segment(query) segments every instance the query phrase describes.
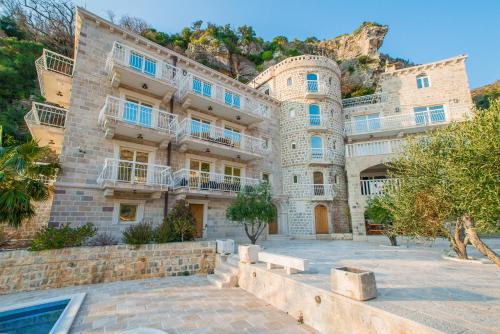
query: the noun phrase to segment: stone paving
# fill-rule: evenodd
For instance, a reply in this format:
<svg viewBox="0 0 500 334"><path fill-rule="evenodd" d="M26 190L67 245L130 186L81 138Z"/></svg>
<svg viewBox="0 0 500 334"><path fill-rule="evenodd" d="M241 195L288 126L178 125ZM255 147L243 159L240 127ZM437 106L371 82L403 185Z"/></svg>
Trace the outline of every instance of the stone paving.
<svg viewBox="0 0 500 334"><path fill-rule="evenodd" d="M285 241L265 241L263 245L267 251L310 259L311 269L308 273L291 275L295 279L330 291L330 271L332 267L348 266L372 270L375 274L379 295L376 299L366 302L371 305L430 326L447 333L500 333L500 268L492 264L464 263L441 259L442 250L448 247L448 243L443 240L430 245L412 243L395 248L383 245L389 242L384 237L375 242L289 240ZM485 242L498 252L500 251L500 239L486 239ZM480 256L472 247L468 247L469 255Z"/></svg>
<svg viewBox="0 0 500 334"><path fill-rule="evenodd" d="M159 329L169 333L316 333L310 327L300 324L293 318L241 289L219 289L211 285L205 276L190 276L117 282L19 293L0 296L0 307L17 303L31 301L37 298L48 298L73 293L86 292L87 296L72 326L71 333L119 333L128 329L145 327Z"/></svg>

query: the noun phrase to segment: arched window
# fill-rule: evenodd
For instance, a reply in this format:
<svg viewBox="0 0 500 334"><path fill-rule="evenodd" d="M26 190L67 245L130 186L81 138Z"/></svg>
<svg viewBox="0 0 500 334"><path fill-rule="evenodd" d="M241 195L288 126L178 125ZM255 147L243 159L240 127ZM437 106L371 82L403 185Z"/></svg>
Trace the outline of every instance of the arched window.
<svg viewBox="0 0 500 334"><path fill-rule="evenodd" d="M290 118L295 118L296 114L296 112L295 108L291 108L289 112L290 114Z"/></svg>
<svg viewBox="0 0 500 334"><path fill-rule="evenodd" d="M323 160L324 156L323 145L323 141L321 137L319 136L312 136L311 139L311 159L314 160Z"/></svg>
<svg viewBox="0 0 500 334"><path fill-rule="evenodd" d="M307 90L310 92L317 92L318 90L318 75L315 73L308 73L306 78L307 80Z"/></svg>
<svg viewBox="0 0 500 334"><path fill-rule="evenodd" d="M320 126L321 124L321 117L320 108L318 104L310 104L309 107L309 117L310 125L313 126Z"/></svg>
<svg viewBox="0 0 500 334"><path fill-rule="evenodd" d="M430 86L429 78L425 73L421 73L416 77L417 83L417 87L418 89L425 88Z"/></svg>
<svg viewBox="0 0 500 334"><path fill-rule="evenodd" d="M292 79L290 76L287 80L287 86L291 86L293 83Z"/></svg>
<svg viewBox="0 0 500 334"><path fill-rule="evenodd" d="M322 196L325 194L324 189L324 180L323 173L319 171L315 171L313 174L314 194L314 195L318 196Z"/></svg>

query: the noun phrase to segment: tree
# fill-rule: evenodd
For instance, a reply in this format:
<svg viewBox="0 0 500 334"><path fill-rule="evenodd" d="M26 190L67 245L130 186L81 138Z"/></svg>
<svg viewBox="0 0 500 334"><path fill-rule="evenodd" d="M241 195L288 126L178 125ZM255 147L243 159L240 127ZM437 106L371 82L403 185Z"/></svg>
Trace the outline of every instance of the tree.
<svg viewBox="0 0 500 334"><path fill-rule="evenodd" d="M268 183L262 183L257 187L255 188L247 186L239 193L231 205L227 208L226 215L228 219L244 226L245 232L252 244L255 244L267 225L269 223L277 217L276 209L271 200L270 187Z"/></svg>
<svg viewBox="0 0 500 334"><path fill-rule="evenodd" d="M389 207L391 206L390 198L386 195L378 195L373 197L368 200L367 207L365 211L365 218L372 220L376 224L382 225L382 229L384 234L388 237L392 246L397 246L397 233L393 230L392 226L393 218Z"/></svg>
<svg viewBox="0 0 500 334"><path fill-rule="evenodd" d="M38 163L52 155L50 148L46 147L39 147L36 142L31 141L20 145L12 147L0 147L0 223L6 223L15 227L19 227L25 219L29 219L35 215L33 203L34 202L47 200L53 188L43 181L55 177L60 166L53 158L44 163Z"/></svg>
<svg viewBox="0 0 500 334"><path fill-rule="evenodd" d="M394 229L412 230L415 235L420 235L434 237L442 233L449 235L444 226L445 222L456 221L455 231L452 231L450 240L455 251L469 242L479 251L500 267L500 257L481 240L479 233L489 234L500 231L497 223L500 219L500 140L500 101L492 101L489 108L474 112L473 118L469 121L454 123L448 126L428 132L425 137L409 139L401 155L389 164L393 171L391 176L399 179L401 185L387 192L395 203L391 212L394 218ZM465 259L467 253L458 254ZM460 237L462 227L465 234Z"/></svg>
<svg viewBox="0 0 500 334"><path fill-rule="evenodd" d="M181 242L188 240L193 240L194 236L196 222L194 216L193 216L188 204L183 200L179 200L176 204L169 212L166 218L167 223L171 224L175 232L180 238Z"/></svg>

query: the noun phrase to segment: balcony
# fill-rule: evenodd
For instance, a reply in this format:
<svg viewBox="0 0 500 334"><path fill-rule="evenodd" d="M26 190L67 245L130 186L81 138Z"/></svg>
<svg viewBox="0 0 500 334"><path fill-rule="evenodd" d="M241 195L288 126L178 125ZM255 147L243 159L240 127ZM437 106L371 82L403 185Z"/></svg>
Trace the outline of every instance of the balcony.
<svg viewBox="0 0 500 334"><path fill-rule="evenodd" d="M285 193L291 197L296 198L302 198L310 200L332 200L335 195L334 190L332 184L304 184L294 183L287 186Z"/></svg>
<svg viewBox="0 0 500 334"><path fill-rule="evenodd" d="M318 132L322 131L320 132L328 131L328 127L327 120L326 118L321 116L322 115L317 115L311 114L313 115L308 115L305 121L306 125L308 131Z"/></svg>
<svg viewBox="0 0 500 334"><path fill-rule="evenodd" d="M266 143L262 139L242 134L226 129L186 118L179 125L177 135L177 142L181 145L180 150L182 152L189 150L215 154L221 156L247 161L261 158L270 151L269 147L265 147Z"/></svg>
<svg viewBox="0 0 500 334"><path fill-rule="evenodd" d="M410 133L419 132L423 130L427 127L433 127L449 123L450 119L447 111L444 107L437 109L424 112L407 113L399 115L385 116L369 119L353 120L345 123L344 133L349 137L358 137L356 138L368 137L380 134L387 135L395 135L402 131Z"/></svg>
<svg viewBox="0 0 500 334"><path fill-rule="evenodd" d="M153 143L157 143L162 147L166 147L172 138L175 138L176 131L178 126L177 115L172 114L162 110L142 105L112 96L107 96L105 104L102 109L99 116L99 122L103 128L106 134L106 138L131 138L135 139L139 138Z"/></svg>
<svg viewBox="0 0 500 334"><path fill-rule="evenodd" d="M373 179L369 180L360 180L361 192L362 196L371 197L369 196L384 195L384 190L389 186L393 186L398 184L397 179Z"/></svg>
<svg viewBox="0 0 500 334"><path fill-rule="evenodd" d="M333 164L333 161L334 155L332 151L325 148L311 148L309 152L309 164L318 166L323 165L328 165Z"/></svg>
<svg viewBox="0 0 500 334"><path fill-rule="evenodd" d="M59 154L61 150L64 138L64 130L67 110L42 103L33 102L31 110L26 114L24 118L27 125L33 138L39 141L39 144L43 146L49 145L51 147Z"/></svg>
<svg viewBox="0 0 500 334"><path fill-rule="evenodd" d="M177 87L177 68L168 63L143 52L130 47L121 43L115 42L107 60L106 69L110 78L112 86L116 88L120 86L131 88L157 96L166 101L170 100Z"/></svg>
<svg viewBox="0 0 500 334"><path fill-rule="evenodd" d="M41 94L49 102L66 107L69 107L69 103L72 85L72 81L74 65L73 59L67 57L48 50L44 49L42 55L35 61L35 65L37 72Z"/></svg>
<svg viewBox="0 0 500 334"><path fill-rule="evenodd" d="M396 139L392 140L387 140L364 142L360 143L346 144L346 157L352 158L355 157L360 157L381 155L392 154L396 154L400 152L405 141L401 139Z"/></svg>
<svg viewBox="0 0 500 334"><path fill-rule="evenodd" d="M387 101L387 97L385 94L381 93L378 93L374 94L356 97L344 99L342 101L342 105L344 109L355 108L357 107L370 105L383 103Z"/></svg>
<svg viewBox="0 0 500 334"><path fill-rule="evenodd" d="M260 184L261 180L250 178L233 176L208 172L201 172L196 170L182 169L173 173L173 189L177 195L183 194L184 195L190 194L191 195L209 196L225 198L235 197L236 194L246 189L250 190L255 188Z"/></svg>
<svg viewBox="0 0 500 334"><path fill-rule="evenodd" d="M306 80L305 85L305 98L320 98L324 97L329 94L330 90L330 86L326 84L326 82L315 80Z"/></svg>
<svg viewBox="0 0 500 334"><path fill-rule="evenodd" d="M178 96L184 108L193 107L213 115L230 120L235 121L240 124L248 125L262 121L266 118L269 118L269 108L265 103L260 103L254 98L240 94L188 72L185 72L179 79L179 85Z"/></svg>
<svg viewBox="0 0 500 334"><path fill-rule="evenodd" d="M102 171L98 178L97 182L105 191L105 196L113 196L115 191L146 193L156 193L158 198L160 192L167 191L171 184L172 178L170 166L166 166L108 158L105 161Z"/></svg>

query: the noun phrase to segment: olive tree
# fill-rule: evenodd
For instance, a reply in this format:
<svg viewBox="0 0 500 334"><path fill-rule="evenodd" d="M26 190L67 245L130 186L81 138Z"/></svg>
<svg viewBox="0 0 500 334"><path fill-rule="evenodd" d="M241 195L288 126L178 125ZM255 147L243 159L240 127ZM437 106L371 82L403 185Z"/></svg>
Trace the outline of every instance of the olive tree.
<svg viewBox="0 0 500 334"><path fill-rule="evenodd" d="M448 126L431 131L422 137L410 138L399 156L390 163L391 177L399 179L399 186L388 190L388 195L392 200L391 213L394 219L393 228L400 233L413 236L435 237L445 235L449 237L454 249L460 258L467 258L465 248L469 242L479 251L500 267L500 257L482 241L479 235L500 232L499 223L500 217L500 101L492 101L489 108L475 112L470 121L453 123ZM450 234L444 224L453 221L455 225Z"/></svg>
<svg viewBox="0 0 500 334"><path fill-rule="evenodd" d="M251 187L247 186L240 192L232 203L227 209L226 214L227 218L236 223L243 225L245 232L252 244L255 244L267 225L269 223L276 218L276 209L271 200L270 187L268 183L264 182L257 187Z"/></svg>
<svg viewBox="0 0 500 334"><path fill-rule="evenodd" d="M397 246L397 235L396 231L392 227L393 219L390 208L391 204L389 196L385 195L377 195L372 197L368 200L367 207L365 211L365 217L373 221L374 223L382 225L383 234L388 237L391 244L391 246Z"/></svg>

